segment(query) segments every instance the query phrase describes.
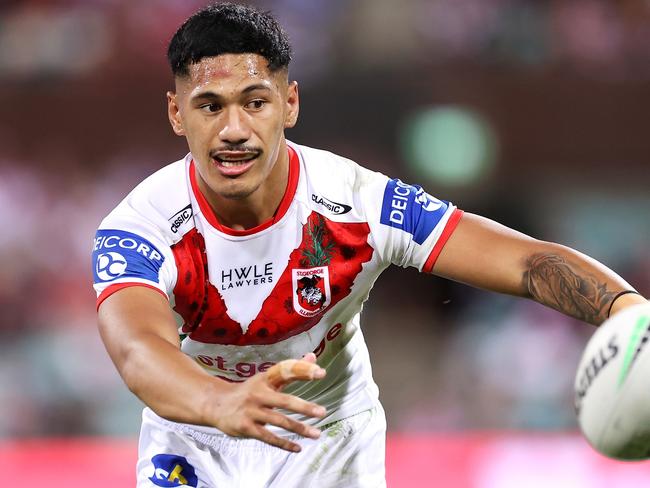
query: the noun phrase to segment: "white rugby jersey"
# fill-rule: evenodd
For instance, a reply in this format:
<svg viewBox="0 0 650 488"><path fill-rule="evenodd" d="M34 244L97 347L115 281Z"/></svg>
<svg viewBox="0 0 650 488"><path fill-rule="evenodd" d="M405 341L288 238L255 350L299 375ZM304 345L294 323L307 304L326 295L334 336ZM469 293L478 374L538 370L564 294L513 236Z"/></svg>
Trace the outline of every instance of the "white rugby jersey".
<svg viewBox="0 0 650 488"><path fill-rule="evenodd" d="M182 350L210 374L228 381L241 381L272 366L276 362L314 352L328 375L320 381L292 383L285 391L325 406L328 414L314 425L323 425L373 407L378 400L378 390L372 378L368 353L359 324L360 311L378 275L391 263L428 272L463 213L448 202L434 198L418 186L412 186L364 168L351 161L325 151L288 143L290 162L287 190L273 219L244 232L222 226L198 188L191 154L165 167L143 181L103 220L95 237L93 255L95 289L98 295L97 307L111 294L127 286L149 286L167 297L179 323ZM294 414L298 420L316 422Z"/></svg>

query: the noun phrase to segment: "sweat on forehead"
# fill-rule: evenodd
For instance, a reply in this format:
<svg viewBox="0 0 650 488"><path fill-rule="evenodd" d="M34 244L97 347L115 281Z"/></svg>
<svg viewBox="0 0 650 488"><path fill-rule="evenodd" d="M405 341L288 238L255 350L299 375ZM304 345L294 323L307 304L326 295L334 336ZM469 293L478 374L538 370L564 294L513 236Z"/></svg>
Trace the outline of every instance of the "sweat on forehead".
<svg viewBox="0 0 650 488"><path fill-rule="evenodd" d="M220 77L241 76L258 77L271 76L270 70L266 67L266 60L262 56L255 54L224 54L219 56L204 58L198 62L189 65L189 77L194 81L199 82L207 79L211 79Z"/></svg>
<svg viewBox="0 0 650 488"><path fill-rule="evenodd" d="M284 90L288 83L288 74L286 69L274 72L267 67L266 60L262 56L254 54L226 54L204 59L189 66L189 75L176 77L176 89L179 94L199 91L210 86L214 89L227 91L243 89L252 84L263 85L272 90Z"/></svg>

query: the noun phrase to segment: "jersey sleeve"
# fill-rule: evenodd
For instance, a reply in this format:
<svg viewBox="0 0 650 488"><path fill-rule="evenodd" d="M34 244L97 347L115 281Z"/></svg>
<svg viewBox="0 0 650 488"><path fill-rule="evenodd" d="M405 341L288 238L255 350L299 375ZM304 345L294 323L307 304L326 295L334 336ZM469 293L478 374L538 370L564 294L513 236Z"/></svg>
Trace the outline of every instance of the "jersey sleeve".
<svg viewBox="0 0 650 488"><path fill-rule="evenodd" d="M92 257L94 288L97 294L97 308L109 296L120 289L131 286L144 286L159 291L168 299L175 285L176 276L174 257L163 231L155 224L126 205L120 205L101 224L94 238Z"/></svg>
<svg viewBox="0 0 650 488"><path fill-rule="evenodd" d="M391 179L378 173L364 176L365 182L360 193L362 201L371 230L373 245L384 261L404 267L414 267L423 272L431 272L437 258L462 217L463 212L450 202L433 197L420 186L407 184L398 179Z"/></svg>

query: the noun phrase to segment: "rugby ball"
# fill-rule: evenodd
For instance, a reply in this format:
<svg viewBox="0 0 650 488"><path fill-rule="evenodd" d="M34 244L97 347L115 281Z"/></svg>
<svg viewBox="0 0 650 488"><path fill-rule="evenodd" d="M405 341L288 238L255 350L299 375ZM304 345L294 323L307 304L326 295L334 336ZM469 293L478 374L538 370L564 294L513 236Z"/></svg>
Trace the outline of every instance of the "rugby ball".
<svg viewBox="0 0 650 488"><path fill-rule="evenodd" d="M650 302L626 308L605 321L589 340L579 364L574 385L576 414L580 428L587 441L599 452L614 459L633 460L650 458Z"/></svg>

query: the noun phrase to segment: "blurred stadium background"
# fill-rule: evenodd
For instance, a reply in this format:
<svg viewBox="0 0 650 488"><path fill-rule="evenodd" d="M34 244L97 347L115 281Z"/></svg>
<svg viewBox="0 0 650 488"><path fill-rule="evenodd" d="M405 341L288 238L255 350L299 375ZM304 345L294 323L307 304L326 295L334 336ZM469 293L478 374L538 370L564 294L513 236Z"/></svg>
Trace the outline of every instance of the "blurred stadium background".
<svg viewBox="0 0 650 488"><path fill-rule="evenodd" d="M646 294L650 294L650 136L650 1L642 0L270 0L253 3L274 12L286 27L296 48L291 77L300 81L302 110L299 125L288 133L290 139L343 154L371 168L426 187L432 194L541 238L558 241L584 251L611 266ZM132 486L140 405L122 384L97 337L89 255L94 230L103 216L143 177L186 153L184 141L173 136L167 122L164 94L172 82L164 55L168 39L183 19L207 2L195 0L1 0L0 5L0 211L4 224L0 236L0 466L4 483L33 486ZM636 486L650 478L648 466L610 462L593 453L577 433L572 404L572 382L580 353L593 329L526 301L513 299L393 268L378 282L364 313L364 327L389 424L388 486L506 487L511 486Z"/></svg>

